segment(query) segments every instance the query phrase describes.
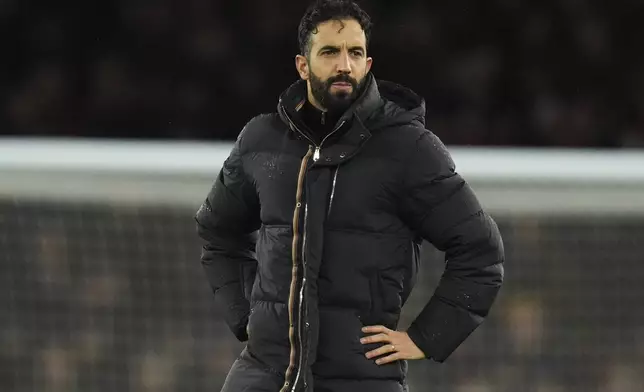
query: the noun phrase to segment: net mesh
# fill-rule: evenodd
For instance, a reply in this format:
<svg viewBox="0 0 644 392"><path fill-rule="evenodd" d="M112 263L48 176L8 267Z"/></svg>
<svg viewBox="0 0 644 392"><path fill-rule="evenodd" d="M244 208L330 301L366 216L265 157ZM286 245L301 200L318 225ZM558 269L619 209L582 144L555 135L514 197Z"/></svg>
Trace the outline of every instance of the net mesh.
<svg viewBox="0 0 644 392"><path fill-rule="evenodd" d="M6 201L0 203L0 373L0 391L182 391L219 390L230 366L242 348L229 333L213 303L213 298L199 263L200 242L195 233L193 210L182 208L122 207L99 204L65 204ZM620 392L637 391L643 383L644 355L644 218L580 217L576 218L516 216L495 216L503 235L507 259L505 284L489 318L443 365L423 361L410 363L410 386L412 391L484 392L523 391L549 392L598 390ZM402 327L408 325L431 295L443 266L442 255L426 245L420 280L404 311Z"/></svg>

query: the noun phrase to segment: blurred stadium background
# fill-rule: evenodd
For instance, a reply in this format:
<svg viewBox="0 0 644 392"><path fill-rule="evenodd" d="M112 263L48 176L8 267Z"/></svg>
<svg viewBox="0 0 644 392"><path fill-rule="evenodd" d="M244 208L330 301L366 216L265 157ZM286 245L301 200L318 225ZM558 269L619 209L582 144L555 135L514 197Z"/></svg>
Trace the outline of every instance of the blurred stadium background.
<svg viewBox="0 0 644 392"><path fill-rule="evenodd" d="M141 0L88 2L0 0L0 40L3 50L0 77L0 291L0 391L217 391L241 348L223 324L198 261L200 249L192 217L207 192L235 136L251 116L274 109L278 93L297 77L293 67L297 25L306 1ZM412 391L479 392L641 391L644 384L644 99L643 2L639 0L599 1L587 0L371 1L363 3L376 22L371 51L376 76L408 85L427 99L429 127L447 143L460 169L499 223L507 249L506 284L490 317L444 365L416 361L409 366ZM431 295L442 268L441 254L426 245L421 282L405 310L404 327Z"/></svg>

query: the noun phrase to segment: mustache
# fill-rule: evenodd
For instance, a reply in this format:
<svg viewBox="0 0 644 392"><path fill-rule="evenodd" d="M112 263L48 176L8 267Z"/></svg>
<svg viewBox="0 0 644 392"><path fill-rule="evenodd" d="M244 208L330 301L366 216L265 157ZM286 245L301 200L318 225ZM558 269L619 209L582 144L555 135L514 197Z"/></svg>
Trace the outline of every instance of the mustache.
<svg viewBox="0 0 644 392"><path fill-rule="evenodd" d="M355 88L357 85L357 81L346 74L342 74L332 77L327 80L327 85L329 86L333 84L334 83L349 83Z"/></svg>

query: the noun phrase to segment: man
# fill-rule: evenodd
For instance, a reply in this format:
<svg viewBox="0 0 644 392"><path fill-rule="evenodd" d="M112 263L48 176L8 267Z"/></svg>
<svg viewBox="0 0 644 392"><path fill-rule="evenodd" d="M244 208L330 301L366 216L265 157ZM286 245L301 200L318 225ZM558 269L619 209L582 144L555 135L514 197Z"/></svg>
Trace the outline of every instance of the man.
<svg viewBox="0 0 644 392"><path fill-rule="evenodd" d="M280 95L277 113L253 118L243 129L196 218L200 236L206 240L201 259L218 304L225 310L226 322L239 341L249 341L239 359L234 363L222 390L228 392L370 391L383 392L406 390L406 360L429 358L442 363L485 318L503 281L503 253L500 235L494 221L483 211L471 189L456 171L448 152L438 138L424 128L425 102L410 90L392 83L378 80L370 73L372 59L366 55L371 26L367 14L352 2L326 0L311 5L299 26L300 53L294 62L301 79ZM446 268L435 294L407 331L396 331L400 312L415 283L421 240L425 239L446 253Z"/></svg>

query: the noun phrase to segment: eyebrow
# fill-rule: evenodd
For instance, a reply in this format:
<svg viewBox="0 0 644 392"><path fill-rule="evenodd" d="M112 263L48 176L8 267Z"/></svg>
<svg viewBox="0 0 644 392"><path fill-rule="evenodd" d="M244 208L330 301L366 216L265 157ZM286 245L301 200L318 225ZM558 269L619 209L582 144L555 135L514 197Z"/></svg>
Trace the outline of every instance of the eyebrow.
<svg viewBox="0 0 644 392"><path fill-rule="evenodd" d="M318 53L320 53L327 50L335 51L339 51L341 49L337 46L330 45L326 45L319 49ZM352 46L348 48L349 51L353 51L357 50L363 52L364 54L365 50L364 47L360 46Z"/></svg>

